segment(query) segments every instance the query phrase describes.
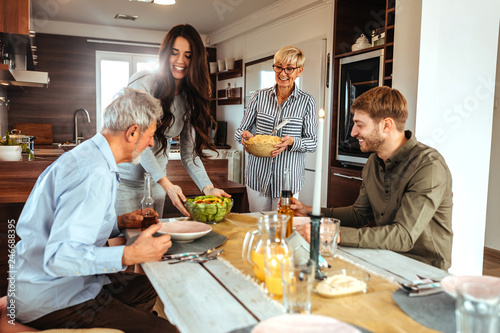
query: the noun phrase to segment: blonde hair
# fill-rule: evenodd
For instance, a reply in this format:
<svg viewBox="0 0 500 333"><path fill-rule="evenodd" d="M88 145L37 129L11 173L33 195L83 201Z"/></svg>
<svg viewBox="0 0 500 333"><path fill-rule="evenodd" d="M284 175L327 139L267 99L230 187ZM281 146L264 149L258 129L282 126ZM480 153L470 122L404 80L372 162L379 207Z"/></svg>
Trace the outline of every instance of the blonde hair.
<svg viewBox="0 0 500 333"><path fill-rule="evenodd" d="M385 118L392 118L396 125L397 130L404 131L405 124L408 117L408 108L406 100L402 94L396 89L385 86L380 86L371 89L359 96L353 103L351 107L351 113L355 113L357 111L364 112L374 120L379 122Z"/></svg>
<svg viewBox="0 0 500 333"><path fill-rule="evenodd" d="M288 64L289 63L295 63L297 68L303 67L306 59L304 53L299 49L293 46L285 46L278 50L274 56L274 63Z"/></svg>

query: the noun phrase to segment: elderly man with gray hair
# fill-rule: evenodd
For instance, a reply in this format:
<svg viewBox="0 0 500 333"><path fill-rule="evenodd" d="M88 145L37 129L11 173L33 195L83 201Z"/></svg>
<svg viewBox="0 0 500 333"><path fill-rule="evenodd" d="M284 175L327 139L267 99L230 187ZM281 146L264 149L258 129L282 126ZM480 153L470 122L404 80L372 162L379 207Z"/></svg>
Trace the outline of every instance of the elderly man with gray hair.
<svg viewBox="0 0 500 333"><path fill-rule="evenodd" d="M153 238L154 233L159 230L160 224L153 225L144 231L132 245L107 247L106 240L121 233L120 229L138 226L142 218L138 211L119 216L115 212L116 193L119 180L117 164L135 160L145 148L153 146L157 121L162 117L162 109L159 101L148 94L131 88L125 88L115 100L105 109L102 131L63 155L40 175L24 207L17 225L17 234L21 239L16 246L16 270L12 269L10 278L16 280L16 292L10 295L9 304L15 304L16 320L38 329L59 328L83 328L102 327L120 329L126 332L177 332L176 328L167 321L152 314L151 311L157 296L146 276L123 272L129 265L158 260L172 245L169 234Z"/></svg>

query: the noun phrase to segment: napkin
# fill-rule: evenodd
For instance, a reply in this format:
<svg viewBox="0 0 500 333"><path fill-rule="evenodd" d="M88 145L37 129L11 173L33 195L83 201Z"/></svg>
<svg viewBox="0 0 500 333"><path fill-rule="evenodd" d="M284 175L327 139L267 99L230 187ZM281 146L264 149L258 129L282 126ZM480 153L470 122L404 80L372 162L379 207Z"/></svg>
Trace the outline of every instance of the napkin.
<svg viewBox="0 0 500 333"><path fill-rule="evenodd" d="M291 235L287 239L287 243L290 248L294 250L295 260L299 259L298 260L299 262L303 262L307 261L310 257L310 245L298 232L294 230ZM320 268L328 268L330 267L327 261L319 254L318 260L318 264Z"/></svg>

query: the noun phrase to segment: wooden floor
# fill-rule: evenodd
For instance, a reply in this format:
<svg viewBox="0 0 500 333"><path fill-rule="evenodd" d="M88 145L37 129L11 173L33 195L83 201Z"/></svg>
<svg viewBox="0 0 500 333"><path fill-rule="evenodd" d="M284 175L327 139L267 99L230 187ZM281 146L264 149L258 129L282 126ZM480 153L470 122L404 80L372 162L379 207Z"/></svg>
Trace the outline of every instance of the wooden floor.
<svg viewBox="0 0 500 333"><path fill-rule="evenodd" d="M484 249L483 270L483 275L488 275L493 276L500 277L500 251L485 247Z"/></svg>

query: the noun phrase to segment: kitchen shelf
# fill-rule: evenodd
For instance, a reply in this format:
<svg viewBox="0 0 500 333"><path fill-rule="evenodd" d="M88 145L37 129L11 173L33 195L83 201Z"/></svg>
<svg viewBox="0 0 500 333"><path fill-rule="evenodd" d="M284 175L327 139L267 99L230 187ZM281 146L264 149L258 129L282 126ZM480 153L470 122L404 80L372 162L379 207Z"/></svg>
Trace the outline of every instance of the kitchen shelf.
<svg viewBox="0 0 500 333"><path fill-rule="evenodd" d="M343 58L349 56L360 54L371 51L384 48L384 45L379 45L377 46L371 47L363 49L356 51L339 54L335 55L335 57L333 58L338 59Z"/></svg>
<svg viewBox="0 0 500 333"><path fill-rule="evenodd" d="M242 89L241 87L238 87L234 88L218 90L217 93L217 97L215 100L217 101L218 105L237 105L242 103ZM231 97L227 97L227 96L228 91L230 93Z"/></svg>
<svg viewBox="0 0 500 333"><path fill-rule="evenodd" d="M226 70L210 74L212 75L210 76L215 76L220 80L225 80L240 77L242 77L242 59L238 60L236 60L234 66L235 66L233 70Z"/></svg>

